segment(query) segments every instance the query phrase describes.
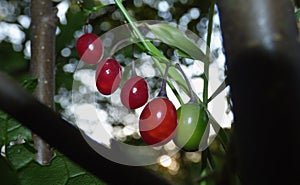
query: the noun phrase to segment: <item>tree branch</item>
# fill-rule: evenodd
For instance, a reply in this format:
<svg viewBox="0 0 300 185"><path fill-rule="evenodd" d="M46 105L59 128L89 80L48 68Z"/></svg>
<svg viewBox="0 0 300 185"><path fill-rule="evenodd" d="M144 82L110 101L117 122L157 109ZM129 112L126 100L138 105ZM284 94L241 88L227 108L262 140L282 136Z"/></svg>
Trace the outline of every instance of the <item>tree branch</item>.
<svg viewBox="0 0 300 185"><path fill-rule="evenodd" d="M21 86L8 76L2 72L0 72L0 108L33 131L39 135L52 146L54 147L66 156L101 179L109 184L116 185L124 184L137 185L143 184L144 185L171 185L170 183L148 171L148 170L143 167L137 167L122 165L108 160L97 153L89 146L79 130L63 119L51 109L37 100L30 94L20 87Z"/></svg>
<svg viewBox="0 0 300 185"><path fill-rule="evenodd" d="M56 21L57 23L56 15L57 11L53 11L52 5L52 1L46 0L31 0L31 16L32 20L31 27L31 57L30 70L32 75L38 79L38 83L34 93L38 100L53 109L54 107L54 103L53 99L54 95L54 67L55 39ZM36 135L36 134L32 133L35 147L37 151L35 158L37 162L42 165L46 165L50 162L54 155L49 146L49 145ZM42 121L40 124L44 124Z"/></svg>

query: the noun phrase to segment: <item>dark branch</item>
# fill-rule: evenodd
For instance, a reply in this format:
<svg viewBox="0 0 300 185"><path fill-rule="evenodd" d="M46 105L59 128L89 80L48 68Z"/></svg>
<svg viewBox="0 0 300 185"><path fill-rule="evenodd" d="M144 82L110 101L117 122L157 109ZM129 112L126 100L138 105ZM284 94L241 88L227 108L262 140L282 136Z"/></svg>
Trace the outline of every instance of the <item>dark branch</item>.
<svg viewBox="0 0 300 185"><path fill-rule="evenodd" d="M151 173L143 167L136 167L121 165L108 160L97 153L90 147L88 145L78 129L73 126L69 123L62 119L52 110L45 106L24 90L13 80L2 72L0 72L0 109L1 109L9 114L17 120L39 135L52 146L57 149L69 158L101 179L109 184L119 185L121 184L142 185L169 185L171 184Z"/></svg>

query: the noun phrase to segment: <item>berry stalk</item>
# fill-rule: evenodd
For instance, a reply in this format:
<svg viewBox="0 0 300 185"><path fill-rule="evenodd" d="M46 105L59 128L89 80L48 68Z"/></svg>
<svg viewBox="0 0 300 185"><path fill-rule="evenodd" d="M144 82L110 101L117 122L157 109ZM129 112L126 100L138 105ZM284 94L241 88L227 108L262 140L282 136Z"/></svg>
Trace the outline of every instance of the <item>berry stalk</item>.
<svg viewBox="0 0 300 185"><path fill-rule="evenodd" d="M184 72L178 63L177 63L175 67L180 71L184 78L187 84L190 95L190 101L188 102L193 103L197 103L197 99L192 89L191 84L189 80Z"/></svg>
<svg viewBox="0 0 300 185"><path fill-rule="evenodd" d="M160 90L158 94L158 97L163 97L167 98L166 85L167 80L168 72L170 65L170 63L166 63L166 66L164 74L162 81L162 85Z"/></svg>

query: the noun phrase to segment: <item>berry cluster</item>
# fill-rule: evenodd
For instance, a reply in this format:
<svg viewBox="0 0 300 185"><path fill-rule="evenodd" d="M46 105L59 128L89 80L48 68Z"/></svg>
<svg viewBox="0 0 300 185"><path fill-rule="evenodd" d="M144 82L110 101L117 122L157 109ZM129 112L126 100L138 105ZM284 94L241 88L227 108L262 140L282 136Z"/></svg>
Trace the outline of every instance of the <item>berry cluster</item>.
<svg viewBox="0 0 300 185"><path fill-rule="evenodd" d="M192 90L190 83L179 64L175 66L181 73L185 79L190 93L190 101L176 110L176 109L172 102L168 99L166 91L166 83L170 64L166 63L165 72L160 91L157 97L148 102L148 86L144 78L137 76L134 72L131 78L125 82L121 90L120 98L123 105L129 109L136 109L145 105L140 115L139 122L139 132L144 141L149 145L158 146L166 143L173 139L174 143L179 147L186 151L195 151L199 149L199 145L206 128L208 120L204 107L199 104L195 94ZM122 78L122 69L118 61L112 58L107 58L102 60L103 49L103 45L100 39L97 35L90 33L86 33L78 39L76 45L77 51L82 61L88 64L98 64L96 72L96 85L99 92L104 95L109 95L115 92L120 85Z"/></svg>

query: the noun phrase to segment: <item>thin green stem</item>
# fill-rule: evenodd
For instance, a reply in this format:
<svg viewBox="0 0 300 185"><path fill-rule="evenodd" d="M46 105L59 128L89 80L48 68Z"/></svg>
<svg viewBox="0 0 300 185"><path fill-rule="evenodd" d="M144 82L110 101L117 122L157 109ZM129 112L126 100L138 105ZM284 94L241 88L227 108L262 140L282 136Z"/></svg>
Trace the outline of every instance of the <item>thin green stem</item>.
<svg viewBox="0 0 300 185"><path fill-rule="evenodd" d="M163 63L169 63L169 61L150 41L146 40L139 30L136 25L133 21L131 17L128 13L125 7L123 6L122 1L123 0L115 0L116 4L123 14L131 27L132 27L134 36L138 38L142 43L143 46L147 52L149 52L154 63L162 75L164 74L164 68L162 64ZM169 80L167 80L168 85L169 85L177 98L182 105L183 102L179 94L175 88ZM177 75L175 74L171 73L170 76Z"/></svg>
<svg viewBox="0 0 300 185"><path fill-rule="evenodd" d="M207 36L207 42L206 55L209 56L210 50L211 39L213 26L213 22L214 10L215 2L214 0L211 4L210 8L209 17L208 31ZM209 61L206 61L204 64L204 77L203 96L203 101L206 106L207 106L208 100L208 89L209 71Z"/></svg>
<svg viewBox="0 0 300 185"><path fill-rule="evenodd" d="M146 49L149 51L151 51L149 47L144 38L138 29L135 25L134 22L131 17L128 13L124 6L123 7L122 0L115 0L116 3L119 8L131 26L134 32L141 41Z"/></svg>
<svg viewBox="0 0 300 185"><path fill-rule="evenodd" d="M106 4L108 5L102 5L96 6L91 9L86 9L81 7L82 11L86 13L90 14L99 10L105 8L109 6L113 6L110 4Z"/></svg>

